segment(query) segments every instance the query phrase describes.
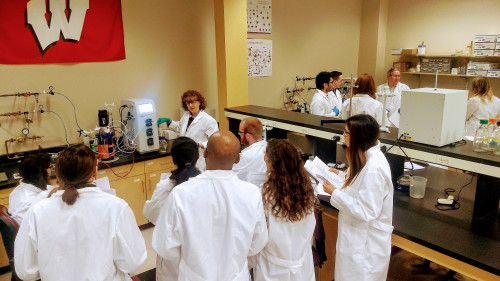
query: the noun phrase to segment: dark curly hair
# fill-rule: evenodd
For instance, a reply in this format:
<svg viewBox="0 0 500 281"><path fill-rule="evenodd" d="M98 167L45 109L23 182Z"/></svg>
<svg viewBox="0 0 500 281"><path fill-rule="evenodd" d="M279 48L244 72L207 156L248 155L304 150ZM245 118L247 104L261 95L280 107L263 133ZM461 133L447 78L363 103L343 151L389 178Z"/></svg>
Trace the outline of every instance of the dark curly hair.
<svg viewBox="0 0 500 281"><path fill-rule="evenodd" d="M268 168L267 173L268 179L264 184L262 188L262 193L264 208L270 211L273 216L292 222L299 221L314 211L317 204L317 200L310 179L303 166L304 164L301 158L297 147L289 141L284 139L272 139L268 141L265 156L266 163Z"/></svg>
<svg viewBox="0 0 500 281"><path fill-rule="evenodd" d="M22 178L23 182L33 185L45 191L49 180L46 170L50 167L51 162L51 158L49 154L45 153L37 153L35 154L27 155L21 162L19 166L19 172Z"/></svg>
<svg viewBox="0 0 500 281"><path fill-rule="evenodd" d="M207 104L205 99L203 95L199 92L195 90L189 90L185 92L184 92L181 98L181 102L182 106L185 111L188 111L188 108L186 104L187 99L191 97L195 97L200 103L200 110L204 110L206 108Z"/></svg>

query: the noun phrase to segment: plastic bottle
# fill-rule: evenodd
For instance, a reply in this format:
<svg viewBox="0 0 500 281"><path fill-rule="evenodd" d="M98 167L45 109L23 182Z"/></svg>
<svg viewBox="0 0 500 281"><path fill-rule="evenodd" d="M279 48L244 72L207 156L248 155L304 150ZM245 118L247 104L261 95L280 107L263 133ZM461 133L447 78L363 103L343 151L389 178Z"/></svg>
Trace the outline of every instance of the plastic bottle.
<svg viewBox="0 0 500 281"><path fill-rule="evenodd" d="M497 128L497 124L498 120L497 118L490 118L489 121L489 123L487 127L487 133L485 143L485 150L488 151L494 151L495 149L494 137L494 133Z"/></svg>
<svg viewBox="0 0 500 281"><path fill-rule="evenodd" d="M478 152L486 152L485 147L485 141L487 134L487 130L488 120L484 119L480 119L480 126L476 131L473 143L473 151Z"/></svg>
<svg viewBox="0 0 500 281"><path fill-rule="evenodd" d="M168 144L164 136L160 136L159 145L159 153L167 153L167 148Z"/></svg>
<svg viewBox="0 0 500 281"><path fill-rule="evenodd" d="M494 136L492 141L492 145L494 148L493 153L496 155L500 156L500 122L497 122L497 127L493 133L493 137Z"/></svg>

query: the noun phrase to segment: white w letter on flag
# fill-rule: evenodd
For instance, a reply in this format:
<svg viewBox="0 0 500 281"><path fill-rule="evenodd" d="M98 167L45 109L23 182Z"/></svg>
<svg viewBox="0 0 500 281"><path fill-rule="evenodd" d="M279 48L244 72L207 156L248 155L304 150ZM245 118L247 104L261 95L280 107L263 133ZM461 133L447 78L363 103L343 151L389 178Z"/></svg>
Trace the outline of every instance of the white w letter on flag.
<svg viewBox="0 0 500 281"><path fill-rule="evenodd" d="M30 0L27 6L27 22L31 27L35 38L43 55L49 47L57 42L62 34L65 41L79 41L83 28L86 13L89 8L89 0ZM48 20L46 17L46 12L49 16ZM68 9L68 15L65 14Z"/></svg>

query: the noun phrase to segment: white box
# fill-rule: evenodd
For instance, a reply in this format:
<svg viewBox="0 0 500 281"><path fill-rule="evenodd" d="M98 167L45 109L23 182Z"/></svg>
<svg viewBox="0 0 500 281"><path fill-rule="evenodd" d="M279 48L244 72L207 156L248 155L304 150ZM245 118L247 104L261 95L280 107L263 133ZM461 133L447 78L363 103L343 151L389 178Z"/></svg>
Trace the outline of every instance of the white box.
<svg viewBox="0 0 500 281"><path fill-rule="evenodd" d="M496 42L500 42L500 35L497 35Z"/></svg>
<svg viewBox="0 0 500 281"><path fill-rule="evenodd" d="M498 36L499 35L475 35L474 40L474 42L478 43L479 42L483 42L488 43L486 42L491 42L495 43Z"/></svg>
<svg viewBox="0 0 500 281"><path fill-rule="evenodd" d="M496 50L500 50L500 41L497 41L495 48Z"/></svg>
<svg viewBox="0 0 500 281"><path fill-rule="evenodd" d="M469 76L487 76L488 70L482 70L468 69L466 75Z"/></svg>
<svg viewBox="0 0 500 281"><path fill-rule="evenodd" d="M488 70L487 77L500 77L500 70Z"/></svg>
<svg viewBox="0 0 500 281"><path fill-rule="evenodd" d="M131 142L127 142L126 146L130 148L134 148L137 152L142 154L151 151L155 151L159 150L159 142L158 127L156 123L156 109L154 100L150 99L135 98L133 99L125 99L121 101L122 106L126 106L124 110L130 118L124 123L122 120L122 129Z"/></svg>
<svg viewBox="0 0 500 281"><path fill-rule="evenodd" d="M475 56L493 56L494 52L494 50L493 49L483 50L478 50L474 49L473 54Z"/></svg>
<svg viewBox="0 0 500 281"><path fill-rule="evenodd" d="M466 110L466 106L468 95L468 90L421 88L402 92L400 125L398 135L404 135L406 140L436 146L442 146L462 140L464 133Z"/></svg>
<svg viewBox="0 0 500 281"><path fill-rule="evenodd" d="M500 56L500 49L496 50L494 52L494 56Z"/></svg>
<svg viewBox="0 0 500 281"><path fill-rule="evenodd" d="M391 49L391 55L400 55L402 53L402 49Z"/></svg>
<svg viewBox="0 0 500 281"><path fill-rule="evenodd" d="M493 49L495 49L495 46L496 44L492 42L487 42L489 43L474 43L474 50Z"/></svg>
<svg viewBox="0 0 500 281"><path fill-rule="evenodd" d="M473 70L486 70L497 69L499 65L499 63L483 62L469 62L468 65L468 69Z"/></svg>

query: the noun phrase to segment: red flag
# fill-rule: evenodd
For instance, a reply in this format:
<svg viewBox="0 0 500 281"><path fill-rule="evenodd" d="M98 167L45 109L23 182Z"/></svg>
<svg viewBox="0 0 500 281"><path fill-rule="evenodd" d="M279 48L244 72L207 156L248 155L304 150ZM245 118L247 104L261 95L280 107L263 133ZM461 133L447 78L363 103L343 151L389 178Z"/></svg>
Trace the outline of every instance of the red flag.
<svg viewBox="0 0 500 281"><path fill-rule="evenodd" d="M58 63L113 61L125 59L124 37L121 4L121 0L0 0L0 64L25 64Z"/></svg>

